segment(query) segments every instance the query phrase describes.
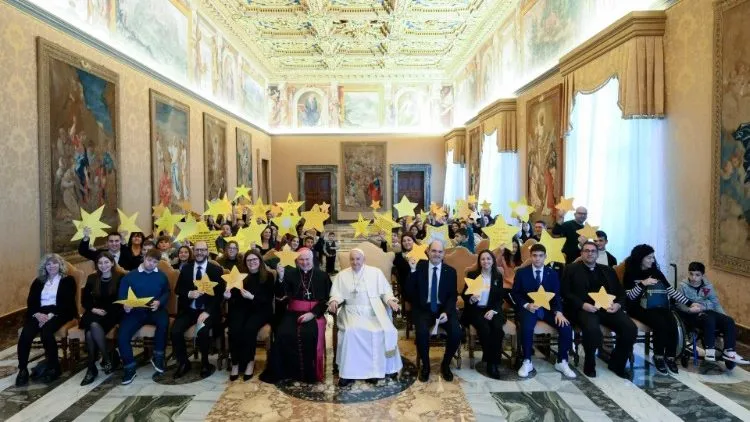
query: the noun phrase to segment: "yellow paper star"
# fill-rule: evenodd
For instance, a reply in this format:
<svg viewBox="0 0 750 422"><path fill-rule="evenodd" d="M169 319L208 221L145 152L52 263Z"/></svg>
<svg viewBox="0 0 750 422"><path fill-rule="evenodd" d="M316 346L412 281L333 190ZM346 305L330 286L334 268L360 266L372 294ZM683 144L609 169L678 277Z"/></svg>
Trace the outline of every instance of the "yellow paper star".
<svg viewBox="0 0 750 422"><path fill-rule="evenodd" d="M429 245L433 241L437 240L442 241L446 248L452 243L449 236L448 226L446 225L439 226L439 227L427 224L425 227L425 238L423 241L424 244Z"/></svg>
<svg viewBox="0 0 750 422"><path fill-rule="evenodd" d="M486 210L491 211L491 203L490 203L485 199L481 204L481 208L482 210Z"/></svg>
<svg viewBox="0 0 750 422"><path fill-rule="evenodd" d="M159 205L152 206L153 211L152 214L153 217L158 218L161 216L166 207L161 203L157 204Z"/></svg>
<svg viewBox="0 0 750 422"><path fill-rule="evenodd" d="M325 228L325 221L330 217L328 214L321 211L308 211L300 213L305 220L303 231L306 231L310 229L314 229L320 232L324 232Z"/></svg>
<svg viewBox="0 0 750 422"><path fill-rule="evenodd" d="M240 273L240 272L235 264L229 274L223 274L222 278L226 283L226 288L229 289L235 288L239 290L244 288L243 280L249 275L245 273Z"/></svg>
<svg viewBox="0 0 750 422"><path fill-rule="evenodd" d="M298 210L300 206L304 204L304 201L294 201L291 193L289 193L286 201L277 203L277 204L281 209L283 213L287 213L291 215L298 215Z"/></svg>
<svg viewBox="0 0 750 422"><path fill-rule="evenodd" d="M180 232L175 236L175 241L181 241L188 238L194 234L198 233L199 229L198 223L192 215L193 214L188 214L184 222L175 222Z"/></svg>
<svg viewBox="0 0 750 422"><path fill-rule="evenodd" d="M595 293L588 293L588 296L592 298L595 302L594 306L598 308L607 309L610 307L616 298L616 296L606 293L608 292L601 286L599 291Z"/></svg>
<svg viewBox="0 0 750 422"><path fill-rule="evenodd" d="M401 226L393 220L390 214L380 214L374 211L374 216L375 216L374 220L373 225L379 228L383 232L387 234L391 232L393 228L397 228Z"/></svg>
<svg viewBox="0 0 750 422"><path fill-rule="evenodd" d="M118 211L120 222L118 229L119 232L124 232L126 237L133 232L143 232L137 225L135 221L138 215L138 211L129 217L120 209L118 207Z"/></svg>
<svg viewBox="0 0 750 422"><path fill-rule="evenodd" d="M487 290L484 285L483 276L482 278L481 273L479 276L473 279L465 276L465 281L467 286L466 295L481 295L482 291Z"/></svg>
<svg viewBox="0 0 750 422"><path fill-rule="evenodd" d="M430 212L434 213L438 210L443 208L442 207L434 202L431 202L430 205Z"/></svg>
<svg viewBox="0 0 750 422"><path fill-rule="evenodd" d="M472 211L469 207L467 202L463 200L456 200L456 208L454 213L454 217L462 219L467 220L472 217Z"/></svg>
<svg viewBox="0 0 750 422"><path fill-rule="evenodd" d="M406 256L407 258L416 260L417 262L423 260L429 260L426 253L427 249L427 244L420 244L414 243L412 247L411 251L408 252Z"/></svg>
<svg viewBox="0 0 750 422"><path fill-rule="evenodd" d="M214 296L214 287L219 284L210 280L206 275L207 274L202 274L202 278L194 281L194 286L195 284L197 290L201 292L210 296Z"/></svg>
<svg viewBox="0 0 750 422"><path fill-rule="evenodd" d="M508 202L512 211L511 213L511 217L517 217L520 221L524 222L528 222L530 215L536 210L526 203L526 198L522 198L522 200L518 202L512 201Z"/></svg>
<svg viewBox="0 0 750 422"><path fill-rule="evenodd" d="M232 206L231 201L229 201L226 192L223 198L216 200L213 204L217 213L226 217L232 216Z"/></svg>
<svg viewBox="0 0 750 422"><path fill-rule="evenodd" d="M272 218L272 221L277 225L278 229L278 236L281 237L286 234L290 234L293 236L297 236L296 226L301 218L299 215L294 215L290 214L285 211L280 216ZM291 210L288 212L292 212Z"/></svg>
<svg viewBox="0 0 750 422"><path fill-rule="evenodd" d="M443 217L447 215L445 211L442 207L438 207L437 209L433 211L433 213L438 220L442 219Z"/></svg>
<svg viewBox="0 0 750 422"><path fill-rule="evenodd" d="M259 245L262 243L261 236L267 225L259 224L252 218L248 224L248 225L238 230L237 235L227 240L237 240L240 251L245 251L250 249L254 245Z"/></svg>
<svg viewBox="0 0 750 422"><path fill-rule="evenodd" d="M555 205L555 207L558 211L562 211L566 212L568 211L572 211L575 209L573 205L574 198L573 197L567 198L561 196L560 201L559 203Z"/></svg>
<svg viewBox="0 0 750 422"><path fill-rule="evenodd" d="M423 209L417 214L422 222L428 221L427 220L429 215L430 214L426 213L424 209Z"/></svg>
<svg viewBox="0 0 750 422"><path fill-rule="evenodd" d="M279 264L284 267L290 266L292 267L296 266L296 259L299 257L300 253L291 250L291 248L287 245L285 245L280 252L276 252L276 255L280 260Z"/></svg>
<svg viewBox="0 0 750 422"><path fill-rule="evenodd" d="M540 285L536 292L531 292L527 293L535 305L546 309L551 311L550 301L554 298L555 294L551 292L546 292L543 286Z"/></svg>
<svg viewBox="0 0 750 422"><path fill-rule="evenodd" d="M330 204L323 202L324 203L320 204L320 211L326 213L326 214L330 214Z"/></svg>
<svg viewBox="0 0 750 422"><path fill-rule="evenodd" d="M397 210L398 218L401 218L409 216L413 217L415 216L414 209L419 203L410 202L408 198L404 195L399 203L392 206Z"/></svg>
<svg viewBox="0 0 750 422"><path fill-rule="evenodd" d="M235 188L235 194L233 200L233 201L237 201L239 197L240 198L245 198L252 203L252 200L250 194L251 187L246 187L244 184Z"/></svg>
<svg viewBox="0 0 750 422"><path fill-rule="evenodd" d="M283 213L283 209L278 205L276 204L271 204L270 207L270 209L272 216L278 216L282 214Z"/></svg>
<svg viewBox="0 0 750 422"><path fill-rule="evenodd" d="M189 213L193 212L192 205L189 200L183 200L179 202L178 201L178 205L185 213Z"/></svg>
<svg viewBox="0 0 750 422"><path fill-rule="evenodd" d="M478 202L476 196L474 195L469 195L466 202L470 205L476 204Z"/></svg>
<svg viewBox="0 0 750 422"><path fill-rule="evenodd" d="M577 232L576 233L586 238L587 239L597 239L598 236L597 236L596 232L599 228L599 226L592 226L587 222L585 223L584 224L584 228L577 230Z"/></svg>
<svg viewBox="0 0 750 422"><path fill-rule="evenodd" d="M259 197L256 203L251 207L252 215L254 219L260 219L264 222L268 222L266 214L270 207L264 204L262 198Z"/></svg>
<svg viewBox="0 0 750 422"><path fill-rule="evenodd" d="M380 200L372 200L370 207L373 211L376 211L381 208Z"/></svg>
<svg viewBox="0 0 750 422"><path fill-rule="evenodd" d="M540 244L546 247L546 254L545 265L551 262L556 262L565 263L565 259L562 250L565 242L565 238L561 238L557 239L552 237L547 231L543 231L541 237Z"/></svg>
<svg viewBox="0 0 750 422"><path fill-rule="evenodd" d="M71 241L79 240L83 238L83 232L85 228L90 228L89 240L89 244L93 245L96 238L105 237L108 235L103 229L112 227L107 224L102 222L100 222L104 208L104 204L97 209L90 213L86 212L82 207L80 210L81 220L73 220L73 223L76 228L76 232L71 239Z"/></svg>
<svg viewBox="0 0 750 422"><path fill-rule="evenodd" d="M513 237L518 233L518 228L514 226L506 224L502 219L498 218L494 224L483 228L483 231L487 236L489 240L489 244L488 249L492 251L503 245L504 249L512 250Z"/></svg>
<svg viewBox="0 0 750 422"><path fill-rule="evenodd" d="M359 213L357 222L351 223L349 224L354 228L355 232L354 235L354 239L361 237L367 237L369 233L370 220L365 220L361 213Z"/></svg>
<svg viewBox="0 0 750 422"><path fill-rule="evenodd" d="M118 303L131 308L146 307L149 302L153 300L153 297L148 297L138 298L135 294L131 287L128 287L128 291L126 299L114 301L114 303Z"/></svg>
<svg viewBox="0 0 750 422"><path fill-rule="evenodd" d="M158 219L154 222L156 226L158 231L166 231L169 235L173 234L176 224L182 220L185 216L181 214L172 214L170 210L167 208Z"/></svg>
<svg viewBox="0 0 750 422"><path fill-rule="evenodd" d="M95 239L109 236L107 232L100 228L95 228L97 229L90 230L89 237L89 245L93 247L95 243ZM83 228L81 220L72 220L72 222L76 228L76 232L71 239L71 241L79 240L83 238Z"/></svg>

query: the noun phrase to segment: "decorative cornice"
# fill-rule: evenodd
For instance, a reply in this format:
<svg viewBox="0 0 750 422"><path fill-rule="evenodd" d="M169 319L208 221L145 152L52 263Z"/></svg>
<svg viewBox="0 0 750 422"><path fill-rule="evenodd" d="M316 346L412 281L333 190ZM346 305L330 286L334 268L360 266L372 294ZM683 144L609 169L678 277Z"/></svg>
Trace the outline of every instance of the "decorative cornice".
<svg viewBox="0 0 750 422"><path fill-rule="evenodd" d="M451 130L443 136L445 140L449 140L451 139L463 137L465 138L466 134L466 128L464 127L459 127Z"/></svg>
<svg viewBox="0 0 750 422"><path fill-rule="evenodd" d="M517 111L517 98L508 98L506 99L500 99L492 103L479 111L478 115L478 119L481 121L487 120L485 119L492 117L501 112L508 111Z"/></svg>
<svg viewBox="0 0 750 422"><path fill-rule="evenodd" d="M635 37L654 36L664 36L666 24L666 15L664 11L636 11L628 14L594 36L561 58L559 62L559 68L561 75L565 76Z"/></svg>
<svg viewBox="0 0 750 422"><path fill-rule="evenodd" d="M517 96L519 96L538 85L559 72L559 66L555 65L532 80L528 82L516 90L514 94Z"/></svg>

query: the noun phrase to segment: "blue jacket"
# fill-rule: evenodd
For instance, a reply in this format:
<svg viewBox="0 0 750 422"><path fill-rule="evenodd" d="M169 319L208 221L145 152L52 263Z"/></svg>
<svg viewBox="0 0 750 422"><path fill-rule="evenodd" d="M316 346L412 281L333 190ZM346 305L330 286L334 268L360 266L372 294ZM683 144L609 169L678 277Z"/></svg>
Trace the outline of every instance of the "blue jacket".
<svg viewBox="0 0 750 422"><path fill-rule="evenodd" d="M515 303L519 308L523 308L531 300L526 293L538 291L539 286L534 277L533 266L532 264L517 271L515 277L511 294ZM546 266L544 266L542 274L542 284L545 291L554 293L555 295L550 302L551 312L562 312L562 301L560 291L560 282L556 271Z"/></svg>
<svg viewBox="0 0 750 422"><path fill-rule="evenodd" d="M459 246L467 248L471 253L475 253L475 242L474 231L472 225L468 224L466 228L466 240L457 244Z"/></svg>
<svg viewBox="0 0 750 422"><path fill-rule="evenodd" d="M119 289L118 296L118 300L127 299L128 289L131 287L136 297L152 297L160 302L159 309L165 309L170 297L170 288L168 280L165 274L157 270L150 273L144 271L140 271L140 267L130 272L121 279Z"/></svg>
<svg viewBox="0 0 750 422"><path fill-rule="evenodd" d="M689 280L684 280L680 283L679 290L681 293L689 299L704 306L707 311L714 311L726 315L725 311L721 305L714 286L704 277L699 287L697 288L690 285ZM678 309L687 312L688 308L686 305L681 304L677 304Z"/></svg>

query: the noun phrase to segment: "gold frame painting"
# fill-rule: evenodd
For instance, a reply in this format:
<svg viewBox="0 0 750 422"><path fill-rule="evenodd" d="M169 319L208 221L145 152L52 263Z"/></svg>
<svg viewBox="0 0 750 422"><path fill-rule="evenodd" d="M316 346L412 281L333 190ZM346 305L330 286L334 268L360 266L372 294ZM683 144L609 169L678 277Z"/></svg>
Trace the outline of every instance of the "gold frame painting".
<svg viewBox="0 0 750 422"><path fill-rule="evenodd" d="M348 212L366 212L373 211L370 207L372 200L378 196L381 203L381 209L387 213L389 209L386 192L387 162L387 142L341 142L341 158L340 167L342 171L341 198L339 203L341 211Z"/></svg>
<svg viewBox="0 0 750 422"><path fill-rule="evenodd" d="M750 79L750 74L747 70L750 63L742 53L750 36L750 29L742 18L750 14L750 0L725 0L714 3L714 63L712 131L713 143L712 175L711 264L718 269L744 275L750 274L750 195L746 188L750 180L750 165L747 160L750 149L750 98L742 94Z"/></svg>
<svg viewBox="0 0 750 422"><path fill-rule="evenodd" d="M181 211L180 201L189 201L190 195L189 165L190 159L190 107L154 90L150 90L150 126L152 193L152 205L162 203L174 212Z"/></svg>
<svg viewBox="0 0 750 422"><path fill-rule="evenodd" d="M527 144L527 193L528 203L535 208L537 213L546 219L554 219L556 215L555 205L563 191L564 165L564 158L563 137L561 132L562 86L558 84L554 87L528 101L526 105L526 121L525 125Z"/></svg>
<svg viewBox="0 0 750 422"><path fill-rule="evenodd" d="M116 230L118 223L117 209L121 203L121 188L119 138L119 75L114 72L54 43L37 37L38 79L38 132L41 227L41 253L55 252L74 262L80 261L76 244L70 241L76 230L71 220L80 219L80 208L90 212L105 204L102 220ZM97 245L103 245L106 239L99 239Z"/></svg>
<svg viewBox="0 0 750 422"><path fill-rule="evenodd" d="M236 129L236 174L237 182L236 186L244 185L251 188L251 198L256 198L253 186L254 178L252 163L253 165L252 134L238 127ZM244 150L247 154L242 154Z"/></svg>
<svg viewBox="0 0 750 422"><path fill-rule="evenodd" d="M228 192L227 167L227 123L205 112L203 114L203 141L204 163L203 167L204 171L204 198L209 201L222 198Z"/></svg>

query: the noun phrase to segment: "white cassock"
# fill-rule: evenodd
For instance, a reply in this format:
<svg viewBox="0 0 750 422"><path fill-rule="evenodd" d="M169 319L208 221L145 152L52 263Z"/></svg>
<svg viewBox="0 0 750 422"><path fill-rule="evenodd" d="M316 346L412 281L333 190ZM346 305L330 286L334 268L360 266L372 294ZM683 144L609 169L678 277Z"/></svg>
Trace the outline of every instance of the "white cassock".
<svg viewBox="0 0 750 422"><path fill-rule="evenodd" d="M350 267L338 273L333 283L330 300L345 304L338 310L337 321L339 331L336 362L339 368L339 377L349 379L384 378L386 374L397 373L402 367L402 362L398 347L398 333L389 316L390 308L386 309L386 303L394 298L392 289L381 270L375 267L364 265L360 273L355 273Z"/></svg>

